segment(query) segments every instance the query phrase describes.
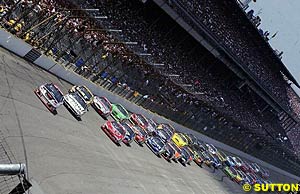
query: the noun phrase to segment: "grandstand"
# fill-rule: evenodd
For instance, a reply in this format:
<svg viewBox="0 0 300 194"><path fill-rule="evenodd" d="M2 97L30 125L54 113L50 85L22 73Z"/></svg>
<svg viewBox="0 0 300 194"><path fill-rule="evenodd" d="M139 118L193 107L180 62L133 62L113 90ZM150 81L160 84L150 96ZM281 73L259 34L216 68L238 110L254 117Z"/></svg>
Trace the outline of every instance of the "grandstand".
<svg viewBox="0 0 300 194"><path fill-rule="evenodd" d="M100 14L109 18L105 20L70 19L65 28L36 28L34 37L41 42L43 37L48 37L47 41L41 44L37 41L37 48L42 49L48 54L49 49L55 56L57 50L60 52L55 59L70 61L66 64L74 63L78 65L77 72L94 81L98 81L104 77L103 73L108 73L110 81L116 79L124 85L156 102L157 106L152 106L151 102L140 104L153 111L157 112L175 121L239 149L288 171L299 175L300 166L293 162L299 162L298 158L299 148L293 139L285 137L294 133L298 126L299 118L299 99L290 87L288 80L299 86L272 49L259 34L256 28L249 20L243 11L235 1L218 1L214 0L196 1L174 0L162 1L125 1L117 0L85 1L75 0L68 4L64 1L57 1L57 7L71 7L70 3L79 8L95 7L100 9ZM121 29L121 33L94 32L86 33L85 28ZM40 19L28 21L31 18L23 18L28 24L26 29L50 16L37 12L34 18L43 15ZM116 41L127 42L138 42L139 46L121 45L113 45L107 43ZM87 14L94 18L94 13L85 13L79 12L80 16ZM75 42L81 43L81 47L76 47L71 43ZM93 53L98 47L102 47L100 53ZM63 31L64 36L60 38L56 35ZM57 20L62 19L64 15L58 15ZM81 70L85 65L87 70Z"/></svg>
<svg viewBox="0 0 300 194"><path fill-rule="evenodd" d="M298 84L275 54L272 49L259 34L257 30L234 1L221 5L212 1L204 1L199 7L204 10L185 10L181 8L196 5L183 1L148 1L144 4L103 1L90 3L97 7L101 7L101 13L109 16L110 22L106 22L107 27L122 29L123 36L133 41L140 42L152 56L145 59L151 62L159 62L165 64L165 68L160 68L159 72L165 77L167 86L156 87L157 81L150 80L151 84L147 86L148 91L140 91L149 93L157 93L178 111L187 111L187 104L191 104L190 109L191 116L189 120L174 119L217 139L222 140L231 145L239 148L243 147L246 152L274 161L272 157L272 152L280 153L284 157L290 157L295 160L295 149L289 140L282 142L279 135L285 137L287 131L292 131L298 126L297 110L292 108L299 106L295 100L291 101L286 90L292 91L286 79ZM218 17L229 17L231 12L239 15L234 15L230 20ZM174 105L174 101L181 99L184 102ZM203 17L195 18L198 13L202 13ZM219 25L222 20L229 23ZM240 31L240 35L236 37L236 31ZM160 91L155 92L155 88L161 88ZM298 97L293 92L294 100ZM279 165L285 166L281 160ZM273 66L260 64L275 64ZM273 82L279 86L272 86ZM237 17L240 21L234 21ZM244 56L245 52L250 56ZM274 75L268 75L270 71ZM171 83L177 85L172 87ZM245 32L249 37L244 36ZM215 14L210 13L215 10ZM138 10L134 12L129 10Z"/></svg>

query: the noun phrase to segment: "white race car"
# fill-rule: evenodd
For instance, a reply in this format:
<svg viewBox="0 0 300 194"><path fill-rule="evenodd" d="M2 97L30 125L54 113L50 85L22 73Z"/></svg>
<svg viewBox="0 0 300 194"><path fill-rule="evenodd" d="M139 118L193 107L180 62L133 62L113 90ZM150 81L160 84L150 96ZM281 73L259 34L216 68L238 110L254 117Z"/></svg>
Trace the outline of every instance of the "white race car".
<svg viewBox="0 0 300 194"><path fill-rule="evenodd" d="M104 97L102 97L94 96L92 105L95 110L102 116L106 118L111 114L112 110L112 106L108 99Z"/></svg>
<svg viewBox="0 0 300 194"><path fill-rule="evenodd" d="M51 83L45 83L34 90L34 92L48 109L53 113L56 113L56 109L63 104L63 94L59 88L55 84Z"/></svg>
<svg viewBox="0 0 300 194"><path fill-rule="evenodd" d="M78 118L79 118L84 114L87 112L87 105L84 100L78 93L79 92L73 92L75 93L70 93L65 95L64 98L64 103L67 108Z"/></svg>

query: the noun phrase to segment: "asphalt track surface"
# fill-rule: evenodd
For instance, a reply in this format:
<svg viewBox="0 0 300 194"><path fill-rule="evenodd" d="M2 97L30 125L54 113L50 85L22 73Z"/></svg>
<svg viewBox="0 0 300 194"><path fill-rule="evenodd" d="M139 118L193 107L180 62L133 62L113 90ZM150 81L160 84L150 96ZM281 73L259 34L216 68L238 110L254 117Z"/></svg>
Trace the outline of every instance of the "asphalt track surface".
<svg viewBox="0 0 300 194"><path fill-rule="evenodd" d="M201 168L193 163L189 166L185 167L178 163L170 163L161 158L156 157L146 146L142 147L133 142L131 148L125 145L117 146L104 134L100 127L105 122L92 108L82 117L82 121L77 121L64 106L60 107L57 115L52 115L32 91L41 84L50 81L58 84L64 93L68 91L71 85L35 66L0 48L0 129L6 137L7 142L18 161L27 163L28 169L28 175L31 181L35 183L32 193L61 194L82 194L117 193L181 193L214 194L235 194L244 193L239 185L232 182L220 171L214 171L205 166ZM288 182L293 181L271 171L273 181Z"/></svg>

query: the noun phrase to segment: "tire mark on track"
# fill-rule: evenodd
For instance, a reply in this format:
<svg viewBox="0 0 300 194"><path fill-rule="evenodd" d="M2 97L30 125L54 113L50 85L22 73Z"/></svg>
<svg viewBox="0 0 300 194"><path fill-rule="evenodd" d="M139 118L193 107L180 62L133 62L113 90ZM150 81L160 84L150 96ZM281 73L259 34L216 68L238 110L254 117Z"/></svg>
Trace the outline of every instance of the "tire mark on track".
<svg viewBox="0 0 300 194"><path fill-rule="evenodd" d="M28 163L27 152L25 142L23 135L23 131L19 117L16 106L14 100L12 100L13 105L16 118L18 127L19 129L22 143L24 156L25 157L25 161L27 170L26 171L26 176L28 180L29 178L29 174L28 170L29 168ZM7 65L5 63L4 65L4 72L9 91L9 97L10 95L13 99L12 89L7 76L7 67L6 69Z"/></svg>

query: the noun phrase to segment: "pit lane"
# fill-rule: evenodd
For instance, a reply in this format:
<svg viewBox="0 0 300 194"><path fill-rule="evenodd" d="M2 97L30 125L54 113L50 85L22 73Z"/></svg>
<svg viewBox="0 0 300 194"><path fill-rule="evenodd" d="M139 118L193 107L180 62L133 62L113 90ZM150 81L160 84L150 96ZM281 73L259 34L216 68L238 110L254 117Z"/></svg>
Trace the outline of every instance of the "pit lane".
<svg viewBox="0 0 300 194"><path fill-rule="evenodd" d="M220 171L214 171L206 167L200 168L195 164L185 167L178 163L170 163L155 156L146 146L140 147L134 142L130 148L123 144L118 148L104 133L99 127L105 122L90 106L90 111L82 117L82 121L77 121L64 106L58 109L58 115L51 114L35 95L32 91L41 84L50 81L58 84L65 94L71 85L6 51L1 48L0 53L0 129L5 135L10 147L18 161L28 164L28 174L31 181L35 183L33 187L39 187L40 191L47 194L56 193L66 194L71 193L75 194L118 193L174 193L233 194L244 193L240 186L231 181ZM276 182L296 182L286 177L271 171L271 181Z"/></svg>

